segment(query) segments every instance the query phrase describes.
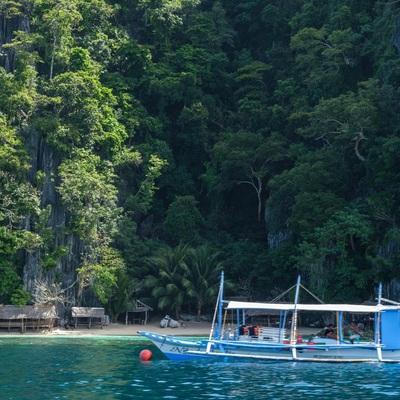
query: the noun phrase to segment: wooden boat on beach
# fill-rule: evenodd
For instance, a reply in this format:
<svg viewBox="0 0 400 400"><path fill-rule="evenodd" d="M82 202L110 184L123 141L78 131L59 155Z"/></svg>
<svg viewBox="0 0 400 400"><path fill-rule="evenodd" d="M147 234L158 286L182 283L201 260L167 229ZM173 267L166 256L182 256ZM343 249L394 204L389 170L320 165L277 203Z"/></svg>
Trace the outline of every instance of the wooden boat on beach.
<svg viewBox="0 0 400 400"><path fill-rule="evenodd" d="M268 303L233 301L223 300L223 273L214 319L209 338L202 340L191 340L144 331L137 332L149 339L171 360L192 360L201 358L231 360L235 359L250 360L298 361L311 362L375 362L400 363L400 303L388 300L382 298L382 288L380 284L377 304L369 305L341 304L305 304L299 302L300 276L296 285L295 299L293 303ZM298 330L298 322L301 315L308 314L334 315L336 334L334 338L326 337L322 334L313 335L307 338L302 337ZM280 317L277 326L261 326L253 327L246 324L246 313L250 310L259 310L272 311ZM355 317L373 322L369 337L364 337L349 329L348 321ZM226 321L227 314L235 316L235 324L227 326Z"/></svg>

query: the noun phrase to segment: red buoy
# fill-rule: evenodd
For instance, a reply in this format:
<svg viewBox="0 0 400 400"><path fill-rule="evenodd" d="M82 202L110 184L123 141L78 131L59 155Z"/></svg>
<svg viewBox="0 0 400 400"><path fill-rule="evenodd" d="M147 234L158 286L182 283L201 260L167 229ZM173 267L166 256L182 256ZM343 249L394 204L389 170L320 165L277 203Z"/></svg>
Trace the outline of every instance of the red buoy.
<svg viewBox="0 0 400 400"><path fill-rule="evenodd" d="M152 357L152 352L150 350L146 349L145 349L141 351L139 355L141 361L150 361Z"/></svg>

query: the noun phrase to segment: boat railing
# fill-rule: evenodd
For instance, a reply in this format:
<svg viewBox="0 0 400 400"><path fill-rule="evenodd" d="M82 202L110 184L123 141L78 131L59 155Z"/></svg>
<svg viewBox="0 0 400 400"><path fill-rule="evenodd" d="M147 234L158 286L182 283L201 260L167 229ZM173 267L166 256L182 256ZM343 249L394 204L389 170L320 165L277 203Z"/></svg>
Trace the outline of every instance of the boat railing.
<svg viewBox="0 0 400 400"><path fill-rule="evenodd" d="M258 326L253 329L249 331L250 330L245 330L245 334L239 335L238 340L241 341L260 341L274 343L282 343L287 335L287 330L283 328Z"/></svg>
<svg viewBox="0 0 400 400"><path fill-rule="evenodd" d="M286 329L282 328L266 327L261 327L258 332L258 340L261 341L267 341L276 343L283 342L286 336Z"/></svg>

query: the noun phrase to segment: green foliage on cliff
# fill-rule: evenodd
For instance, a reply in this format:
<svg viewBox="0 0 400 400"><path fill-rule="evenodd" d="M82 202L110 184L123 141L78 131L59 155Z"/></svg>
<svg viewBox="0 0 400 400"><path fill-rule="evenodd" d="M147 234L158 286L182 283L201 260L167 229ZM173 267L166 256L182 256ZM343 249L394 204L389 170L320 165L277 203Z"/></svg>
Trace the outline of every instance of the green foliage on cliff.
<svg viewBox="0 0 400 400"><path fill-rule="evenodd" d="M142 289L142 297L160 294L159 304L179 309L194 307L193 288L178 282L170 282L174 290L160 289L162 282L146 261L165 246L190 245L200 250L206 241L211 244L239 293L244 278L253 285L250 292L264 299L273 287L290 285L298 273L325 300L361 300L371 295L378 281L388 282L400 277L399 253L400 185L400 127L399 112L400 2L337 0L244 1L168 0L13 0L0 4L0 48L0 253L0 298L7 302L20 288L24 265L35 261L45 274L56 274L62 280L68 262L102 302L120 298L116 292L122 277L150 283ZM79 254L74 254L71 242L79 243ZM112 258L118 267L107 265Z"/></svg>

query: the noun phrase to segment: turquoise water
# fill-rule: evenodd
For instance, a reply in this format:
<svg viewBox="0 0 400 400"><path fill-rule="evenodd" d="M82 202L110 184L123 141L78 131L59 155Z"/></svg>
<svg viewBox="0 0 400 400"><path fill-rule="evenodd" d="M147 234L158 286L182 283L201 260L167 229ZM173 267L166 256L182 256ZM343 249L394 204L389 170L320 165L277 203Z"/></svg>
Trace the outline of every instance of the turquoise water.
<svg viewBox="0 0 400 400"><path fill-rule="evenodd" d="M0 399L135 399L299 399L320 398L341 399L400 399L400 365L354 364L270 363L216 362L178 362L166 360L161 353L147 341L137 338L120 338L22 337L0 337ZM153 350L153 360L145 364L139 360L139 352L145 348Z"/></svg>

